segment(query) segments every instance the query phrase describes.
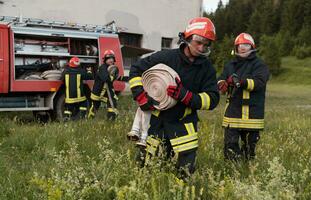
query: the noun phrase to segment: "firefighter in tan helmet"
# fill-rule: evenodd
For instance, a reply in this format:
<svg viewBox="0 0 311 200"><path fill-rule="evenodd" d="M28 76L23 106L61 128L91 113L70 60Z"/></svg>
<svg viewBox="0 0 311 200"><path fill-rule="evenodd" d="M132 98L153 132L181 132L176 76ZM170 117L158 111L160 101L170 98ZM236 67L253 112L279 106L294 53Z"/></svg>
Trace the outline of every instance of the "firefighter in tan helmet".
<svg viewBox="0 0 311 200"><path fill-rule="evenodd" d="M86 117L87 109L87 99L85 95L83 81L84 80L91 78L81 67L80 64L80 59L77 57L72 57L69 62L69 67L66 67L63 72L62 78L65 84L65 108L64 115L66 120L72 120L84 118Z"/></svg>
<svg viewBox="0 0 311 200"><path fill-rule="evenodd" d="M119 78L119 70L115 64L116 60L114 50L105 50L103 58L103 63L98 69L95 78L95 80L91 95L92 103L89 113L89 117L94 117L100 106L101 102L104 102L107 106L107 119L113 120L116 118L118 113L117 108L117 97L113 88L113 82Z"/></svg>
<svg viewBox="0 0 311 200"><path fill-rule="evenodd" d="M255 43L251 35L247 33L242 33L237 36L234 43L235 53L236 57L227 64L225 66L222 73L218 79L218 87L220 92L227 95L227 102L224 116L222 124L224 128L224 153L225 159L234 160L238 160L243 157L247 160L254 158L256 145L260 138L259 131L264 128L264 110L266 86L269 76L269 72L265 63L257 57ZM239 145L240 138L242 142L242 146Z"/></svg>
<svg viewBox="0 0 311 200"><path fill-rule="evenodd" d="M148 130L147 145L145 151L146 154L144 162L147 163L150 156L157 156L161 147L164 147L167 158L176 158L176 166L182 178L194 172L195 166L196 153L198 146L198 130L197 124L198 120L197 110L211 110L215 108L219 101L219 94L217 88L216 75L216 71L207 57L210 52L210 45L216 38L215 28L211 20L204 17L199 17L191 20L184 32L180 33L181 44L179 48L160 51L140 60L131 66L129 83L134 99L143 111L151 110L152 112ZM177 99L177 104L171 108L163 111L155 110L154 105L155 101L145 91L142 84L142 73L159 63L162 63L174 69L179 75L180 79L176 79L176 85L170 85L167 89L167 94L172 98Z"/></svg>

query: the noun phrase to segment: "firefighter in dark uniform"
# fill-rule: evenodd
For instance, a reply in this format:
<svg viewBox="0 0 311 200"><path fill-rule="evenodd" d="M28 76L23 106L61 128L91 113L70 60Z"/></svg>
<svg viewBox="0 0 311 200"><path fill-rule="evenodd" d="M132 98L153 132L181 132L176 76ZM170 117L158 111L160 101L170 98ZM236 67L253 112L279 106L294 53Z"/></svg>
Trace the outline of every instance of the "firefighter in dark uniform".
<svg viewBox="0 0 311 200"><path fill-rule="evenodd" d="M74 57L70 59L69 63L69 67L66 67L64 71L62 76L64 81L66 90L65 91L66 96L65 97L65 112L64 110L65 119L69 120L70 119L72 120L80 118L85 118L87 111L87 99L85 95L84 90L83 80L89 79L89 77L87 73L80 67L80 61L78 57Z"/></svg>
<svg viewBox="0 0 311 200"><path fill-rule="evenodd" d="M223 94L227 93L227 100L225 112L222 124L224 128L224 153L225 159L234 160L238 160L243 157L247 160L254 158L256 145L260 138L259 131L264 128L264 110L266 86L269 76L269 72L267 66L256 55L255 44L253 38L248 33L241 33L235 40L235 51L236 57L227 64L226 64L222 73L218 79L218 85L219 91ZM240 148L239 141L241 137L242 145Z"/></svg>
<svg viewBox="0 0 311 200"><path fill-rule="evenodd" d="M134 98L142 110L153 110L148 131L147 145L146 150L145 165L150 157L159 153L159 148L164 147L167 158L173 158L177 159L176 167L180 171L182 176L186 176L194 172L195 166L196 151L198 147L198 139L197 124L198 120L197 110L211 110L215 108L219 101L219 93L217 89L216 72L209 60L206 58L210 51L210 43L215 40L215 29L213 23L207 18L195 18L189 22L186 30L179 35L182 42L179 48L175 49L160 51L140 60L131 66L129 83ZM169 86L167 89L167 94L178 101L175 106L167 110L161 111L155 110L153 106L156 102L144 91L141 80L142 73L153 66L160 63L165 64L175 70L181 79L176 79L177 86Z"/></svg>
<svg viewBox="0 0 311 200"><path fill-rule="evenodd" d="M106 50L104 53L103 60L103 64L99 67L95 77L95 80L91 95L92 103L92 105L89 112L89 117L94 117L100 106L101 102L103 102L107 104L107 118L111 120L115 120L116 117L118 112L116 107L117 105L117 99L118 99L114 91L113 86L113 81L117 79L118 79L118 70L117 66L114 65L116 60L115 59L115 55L113 51L111 50Z"/></svg>

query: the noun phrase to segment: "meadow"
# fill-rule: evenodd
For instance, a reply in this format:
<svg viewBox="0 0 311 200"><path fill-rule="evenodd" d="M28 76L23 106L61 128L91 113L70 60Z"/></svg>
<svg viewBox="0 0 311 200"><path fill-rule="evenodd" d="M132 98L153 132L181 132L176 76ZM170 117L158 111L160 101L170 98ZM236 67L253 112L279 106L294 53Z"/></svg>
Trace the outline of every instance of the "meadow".
<svg viewBox="0 0 311 200"><path fill-rule="evenodd" d="M220 105L213 111L200 111L199 136L200 143L196 164L197 168L195 173L183 184L176 179L174 167L171 163L155 159L152 166L142 168L136 163L137 150L134 144L126 139L126 134L130 129L136 106L129 96L121 96L119 104L120 117L114 122L105 121L105 111L101 111L95 119L65 123L53 122L42 124L32 120L32 116L28 113L0 113L0 199L46 199L50 200L93 199L157 199L161 200L188 199L311 199L311 89L310 78L306 79L310 74L310 66L305 63L311 63L311 59L305 59L303 67L291 57L283 59L284 72L282 76L275 77L268 83L266 102L265 129L261 134L261 138L258 144L257 157L254 161L235 163L224 161L223 154L223 132L221 125L225 98L221 99ZM293 65L303 73L291 73Z"/></svg>

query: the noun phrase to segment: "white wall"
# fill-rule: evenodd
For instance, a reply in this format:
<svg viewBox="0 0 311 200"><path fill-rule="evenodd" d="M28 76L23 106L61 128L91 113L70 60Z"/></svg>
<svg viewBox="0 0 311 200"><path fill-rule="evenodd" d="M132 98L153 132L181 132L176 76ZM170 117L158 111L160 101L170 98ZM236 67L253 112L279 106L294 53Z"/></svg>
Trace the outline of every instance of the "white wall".
<svg viewBox="0 0 311 200"><path fill-rule="evenodd" d="M93 24L103 25L113 20L117 21L117 26L125 28L125 32L138 33L143 34L143 47L157 50L161 50L161 37L177 38L178 32L183 31L188 21L194 17L200 16L202 0L108 0L24 0L1 0L0 9L0 15L11 16L19 16L36 18L59 21L66 21L78 23Z"/></svg>

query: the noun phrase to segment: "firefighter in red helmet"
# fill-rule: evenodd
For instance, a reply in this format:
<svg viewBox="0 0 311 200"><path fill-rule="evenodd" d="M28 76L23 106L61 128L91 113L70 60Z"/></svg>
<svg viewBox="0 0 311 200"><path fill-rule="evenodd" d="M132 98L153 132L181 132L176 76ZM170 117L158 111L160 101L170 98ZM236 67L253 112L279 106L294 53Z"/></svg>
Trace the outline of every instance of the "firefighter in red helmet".
<svg viewBox="0 0 311 200"><path fill-rule="evenodd" d="M224 128L224 153L225 159L234 160L238 160L243 157L247 160L254 158L256 145L260 138L259 131L264 128L264 109L266 84L269 77L269 72L265 63L257 57L255 43L251 35L247 33L242 33L236 37L234 44L235 53L236 57L227 64L225 66L222 73L218 79L218 86L220 93L227 94L227 102L224 116L222 124ZM239 145L240 138L242 142L242 146Z"/></svg>
<svg viewBox="0 0 311 200"><path fill-rule="evenodd" d="M85 94L84 89L83 80L91 78L81 67L80 64L80 59L77 57L72 57L69 62L69 67L66 67L63 72L63 80L65 84L65 92L66 90L65 97L65 109L64 113L65 119L69 120L70 119L74 120L75 119L83 118L86 116L87 110L87 103Z"/></svg>
<svg viewBox="0 0 311 200"><path fill-rule="evenodd" d="M134 99L138 104L142 110L153 110L148 131L147 146L145 150L146 155L144 162L146 163L150 157L158 154L160 145L165 147L167 156L176 158L176 166L182 176L186 176L194 172L195 167L196 151L198 147L198 141L197 124L198 120L197 110L211 110L215 108L219 101L219 94L217 89L216 72L210 61L207 57L210 52L210 45L216 38L215 28L211 20L204 17L199 17L191 20L184 32L179 34L181 44L178 49L173 49L160 51L140 60L131 66L129 83ZM170 85L167 89L167 94L179 102L173 107L164 111L155 110L153 102L155 102L144 90L141 79L142 73L153 66L160 63L162 63L174 69L179 75L180 79L176 79L176 86Z"/></svg>
<svg viewBox="0 0 311 200"><path fill-rule="evenodd" d="M118 99L113 88L113 81L119 78L119 73L118 68L115 64L116 60L114 51L112 50L107 50L104 52L103 59L103 64L99 67L95 77L95 80L91 95L92 103L89 114L89 117L94 117L100 106L101 102L103 102L107 104L107 118L111 120L115 119L118 113L117 108L117 99Z"/></svg>

